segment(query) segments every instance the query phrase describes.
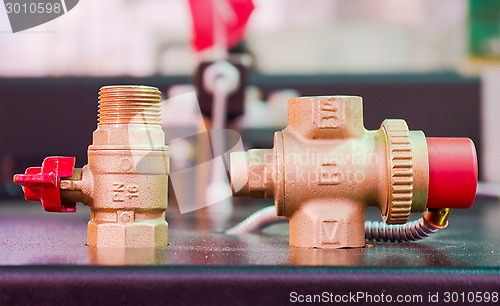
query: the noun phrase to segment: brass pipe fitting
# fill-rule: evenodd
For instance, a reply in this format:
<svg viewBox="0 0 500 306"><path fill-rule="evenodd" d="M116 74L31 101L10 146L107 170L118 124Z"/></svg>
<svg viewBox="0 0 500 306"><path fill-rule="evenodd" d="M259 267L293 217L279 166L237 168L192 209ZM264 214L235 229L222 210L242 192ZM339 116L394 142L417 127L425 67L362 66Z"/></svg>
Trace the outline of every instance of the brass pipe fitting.
<svg viewBox="0 0 500 306"><path fill-rule="evenodd" d="M74 169L72 176L60 177L60 199L51 199L43 198L43 186L29 181L27 174L14 176L14 182L24 185L26 195L33 190L41 196L29 198L33 200L42 200L45 209L47 202L59 200L59 205L66 206L72 203L80 202L91 207L91 216L88 226L88 247L147 247L164 246L168 244L168 225L164 218L168 199L167 195L169 162L169 153L160 123L160 92L157 88L145 86L107 86L101 88L99 94L99 113L98 126L93 135L93 142L88 149L88 164L81 169Z"/></svg>
<svg viewBox="0 0 500 306"><path fill-rule="evenodd" d="M424 213L423 217L424 221L429 225L438 229L442 229L447 227L448 225L448 219L451 212L451 208L430 208Z"/></svg>
<svg viewBox="0 0 500 306"><path fill-rule="evenodd" d="M429 158L426 137L422 131L410 131L404 120L394 119L385 120L378 131L366 130L363 125L362 98L353 96L327 96L323 97L305 97L288 100L289 125L283 130L275 133L273 149L259 149L231 154L230 170L233 195L240 196L274 198L277 214L289 218L291 246L319 248L361 247L365 245L364 214L367 206L375 206L380 209L383 219L389 224L402 224L407 222L411 212L421 212L426 209L429 189ZM475 159L475 150L468 139L466 150L467 157L474 156L470 168L476 167L476 182L477 178L477 163ZM468 182L474 180L473 174Z"/></svg>

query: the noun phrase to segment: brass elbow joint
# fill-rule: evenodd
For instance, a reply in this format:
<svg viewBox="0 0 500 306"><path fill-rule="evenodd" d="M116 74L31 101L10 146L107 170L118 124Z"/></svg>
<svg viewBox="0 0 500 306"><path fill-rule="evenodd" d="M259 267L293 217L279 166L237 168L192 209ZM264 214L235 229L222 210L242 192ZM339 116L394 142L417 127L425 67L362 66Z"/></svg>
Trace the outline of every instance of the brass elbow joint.
<svg viewBox="0 0 500 306"><path fill-rule="evenodd" d="M93 135L93 142L88 149L88 164L81 169L73 169L71 176L64 174L58 177L57 166L51 170L57 179L51 187L51 192L61 192L54 197L49 198L45 197L47 185L41 185L25 176L29 173L14 176L15 183L23 185L27 200L43 201L44 207L51 202L57 202L64 212L76 202L82 202L91 208L91 216L88 226L88 246L105 247L150 247L168 245L168 226L165 220L165 211L167 207L167 196L169 161L169 154L160 122L160 93L157 88L144 86L107 86L101 88L99 94L99 115L98 126ZM45 159L44 164L54 159L56 164L61 162L55 157ZM28 193L38 194L38 197L28 197ZM44 166L37 168L43 173Z"/></svg>
<svg viewBox="0 0 500 306"><path fill-rule="evenodd" d="M411 212L423 212L429 205L429 201L436 196L429 193L429 187L433 169L430 165L439 154L429 155L428 141L422 131L410 131L405 121L397 119L384 120L379 130L371 131L363 127L362 97L342 96L304 97L289 100L288 110L289 124L284 130L275 133L273 149L232 153L230 169L233 193L237 196L244 196L274 198L277 214L289 218L290 230L290 246L325 248L360 247L365 246L364 223L364 213L367 206L375 206L380 209L383 219L389 224L407 223ZM461 149L466 160L468 174L475 169L467 179L467 205L472 205L477 179L477 163L472 142L468 139L459 139Z"/></svg>

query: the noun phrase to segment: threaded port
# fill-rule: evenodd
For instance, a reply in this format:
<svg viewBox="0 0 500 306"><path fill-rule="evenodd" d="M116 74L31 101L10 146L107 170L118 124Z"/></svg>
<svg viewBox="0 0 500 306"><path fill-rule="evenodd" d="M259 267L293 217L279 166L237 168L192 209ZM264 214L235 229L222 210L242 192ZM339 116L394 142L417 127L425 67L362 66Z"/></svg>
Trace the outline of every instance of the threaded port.
<svg viewBox="0 0 500 306"><path fill-rule="evenodd" d="M126 125L135 124L160 125L160 108L161 94L157 87L141 86L132 85L130 86L105 86L99 89L99 95L98 127L109 125Z"/></svg>

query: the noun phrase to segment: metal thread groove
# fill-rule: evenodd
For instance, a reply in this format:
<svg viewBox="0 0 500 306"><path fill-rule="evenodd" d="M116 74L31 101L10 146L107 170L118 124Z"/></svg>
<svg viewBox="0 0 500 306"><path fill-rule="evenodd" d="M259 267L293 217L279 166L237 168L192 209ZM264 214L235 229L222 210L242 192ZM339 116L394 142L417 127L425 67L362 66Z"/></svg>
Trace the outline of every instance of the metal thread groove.
<svg viewBox="0 0 500 306"><path fill-rule="evenodd" d="M161 94L158 88L146 86L105 86L100 89L99 94L98 127L109 125L131 125L129 124L153 125L160 126L160 108Z"/></svg>

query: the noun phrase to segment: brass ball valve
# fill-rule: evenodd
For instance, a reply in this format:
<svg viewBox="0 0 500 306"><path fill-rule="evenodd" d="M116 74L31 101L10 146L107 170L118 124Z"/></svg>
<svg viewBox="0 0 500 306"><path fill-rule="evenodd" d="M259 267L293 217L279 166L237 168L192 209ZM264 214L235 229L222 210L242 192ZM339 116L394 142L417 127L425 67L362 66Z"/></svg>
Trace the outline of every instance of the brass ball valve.
<svg viewBox="0 0 500 306"><path fill-rule="evenodd" d="M14 182L23 186L26 200L41 201L45 210L53 212L76 212L76 202L80 202L91 207L91 216L88 226L88 246L101 247L151 247L168 245L168 226L164 216L167 205L167 194L169 163L169 153L160 123L160 92L157 88L145 86L108 86L100 88L99 96L99 120L97 129L93 132L93 142L88 149L88 164L81 169L75 168L75 157L49 157L44 160L42 167L28 168L25 174L14 175Z"/></svg>
<svg viewBox="0 0 500 306"><path fill-rule="evenodd" d="M237 196L274 198L277 214L289 218L290 245L299 247L324 248L361 247L365 245L364 213L367 206L379 207L384 221L389 224L405 224L409 219L410 213L428 211L424 217L425 221L438 227L446 225L446 219L450 208L468 208L473 204L477 183L477 162L474 144L469 138L426 138L422 131L410 131L404 120L390 119L384 121L379 130L373 131L364 129L361 97L349 96L327 96L323 97L305 97L288 100L288 127L275 133L273 149L258 149L232 153L230 170L233 193Z"/></svg>

